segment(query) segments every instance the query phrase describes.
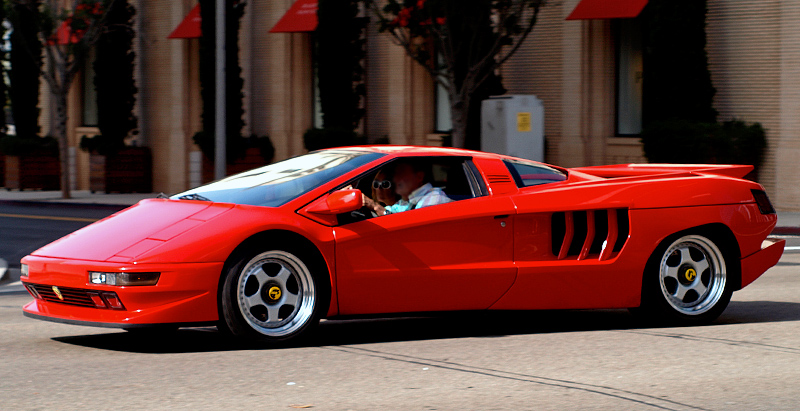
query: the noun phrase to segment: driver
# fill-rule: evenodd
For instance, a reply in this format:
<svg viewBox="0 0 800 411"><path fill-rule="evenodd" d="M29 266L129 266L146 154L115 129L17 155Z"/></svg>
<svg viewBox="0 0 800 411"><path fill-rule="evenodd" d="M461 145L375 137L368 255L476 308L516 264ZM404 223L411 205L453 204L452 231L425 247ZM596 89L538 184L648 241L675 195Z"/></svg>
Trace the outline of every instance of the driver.
<svg viewBox="0 0 800 411"><path fill-rule="evenodd" d="M365 196L363 203L378 215L392 214L418 208L447 203L452 201L441 189L432 186L426 167L420 161L404 160L397 163L394 169L394 175L392 179L396 193L401 199L394 204L385 207Z"/></svg>
<svg viewBox="0 0 800 411"><path fill-rule="evenodd" d="M398 198L393 189L391 174L386 170L381 170L376 174L372 184L372 200L384 207L393 205L397 202Z"/></svg>

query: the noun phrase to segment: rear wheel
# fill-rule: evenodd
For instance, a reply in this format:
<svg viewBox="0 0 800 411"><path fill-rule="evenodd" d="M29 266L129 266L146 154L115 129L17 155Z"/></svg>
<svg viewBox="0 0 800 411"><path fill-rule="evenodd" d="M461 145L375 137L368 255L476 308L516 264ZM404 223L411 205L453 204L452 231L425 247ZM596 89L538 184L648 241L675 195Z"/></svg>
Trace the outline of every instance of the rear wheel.
<svg viewBox="0 0 800 411"><path fill-rule="evenodd" d="M691 325L710 322L717 318L727 306L731 298L733 286L726 263L726 255L712 239L701 235L693 234L680 237L655 252L648 265L643 284L643 298L641 310L649 316L672 323Z"/></svg>
<svg viewBox="0 0 800 411"><path fill-rule="evenodd" d="M221 295L222 320L220 325L235 336L254 338L274 342L295 339L305 334L317 324L325 308L321 296L325 289L314 275L306 262L294 253L285 250L275 249L256 254L251 253L227 270Z"/></svg>

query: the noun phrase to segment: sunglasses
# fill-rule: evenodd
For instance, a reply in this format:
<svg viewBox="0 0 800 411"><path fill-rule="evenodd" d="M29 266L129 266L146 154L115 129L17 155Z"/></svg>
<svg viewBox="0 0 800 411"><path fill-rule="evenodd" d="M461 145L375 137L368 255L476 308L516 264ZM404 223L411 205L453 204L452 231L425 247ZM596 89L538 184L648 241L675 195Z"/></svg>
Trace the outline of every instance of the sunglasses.
<svg viewBox="0 0 800 411"><path fill-rule="evenodd" d="M372 187L375 189L388 189L392 187L392 185L391 181L387 180L379 181L376 180L372 182Z"/></svg>

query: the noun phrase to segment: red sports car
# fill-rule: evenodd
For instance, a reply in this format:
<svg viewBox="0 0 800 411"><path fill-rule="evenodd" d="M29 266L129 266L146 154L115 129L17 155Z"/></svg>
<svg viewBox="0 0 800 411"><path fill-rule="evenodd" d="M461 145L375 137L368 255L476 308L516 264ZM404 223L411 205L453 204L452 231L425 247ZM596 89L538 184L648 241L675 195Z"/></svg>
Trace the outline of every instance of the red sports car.
<svg viewBox="0 0 800 411"><path fill-rule="evenodd" d="M26 316L56 322L128 329L152 326L178 327L213 324L234 335L279 342L307 334L321 318L352 315L467 310L512 310L626 308L659 320L685 324L706 323L720 316L734 292L746 286L779 261L785 242L766 240L778 218L761 185L742 179L753 167L725 165L620 165L566 169L507 156L456 149L396 146L371 146L322 150L246 172L166 198L149 199L49 244L23 259L23 282L35 299L23 307Z"/></svg>

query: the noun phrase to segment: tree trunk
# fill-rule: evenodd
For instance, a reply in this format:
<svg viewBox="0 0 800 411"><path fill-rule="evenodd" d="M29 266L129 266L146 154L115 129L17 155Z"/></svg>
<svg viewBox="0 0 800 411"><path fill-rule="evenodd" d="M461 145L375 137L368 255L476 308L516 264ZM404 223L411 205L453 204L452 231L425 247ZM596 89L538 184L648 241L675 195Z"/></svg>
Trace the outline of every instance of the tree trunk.
<svg viewBox="0 0 800 411"><path fill-rule="evenodd" d="M466 138L466 132L468 124L469 104L469 99L464 97L455 95L454 93L450 93L451 113L452 130L451 133L451 143L452 147L461 148L465 148Z"/></svg>
<svg viewBox="0 0 800 411"><path fill-rule="evenodd" d="M460 148L464 148L466 139L466 127L467 125L466 116L460 113L453 112L452 119L452 126L451 137L452 141L451 143L452 147Z"/></svg>
<svg viewBox="0 0 800 411"><path fill-rule="evenodd" d="M70 171L69 156L69 149L67 137L67 96L65 92L60 93L53 93L56 105L55 136L59 144L59 148L61 168L61 184L62 198L67 199L71 198L69 171Z"/></svg>

